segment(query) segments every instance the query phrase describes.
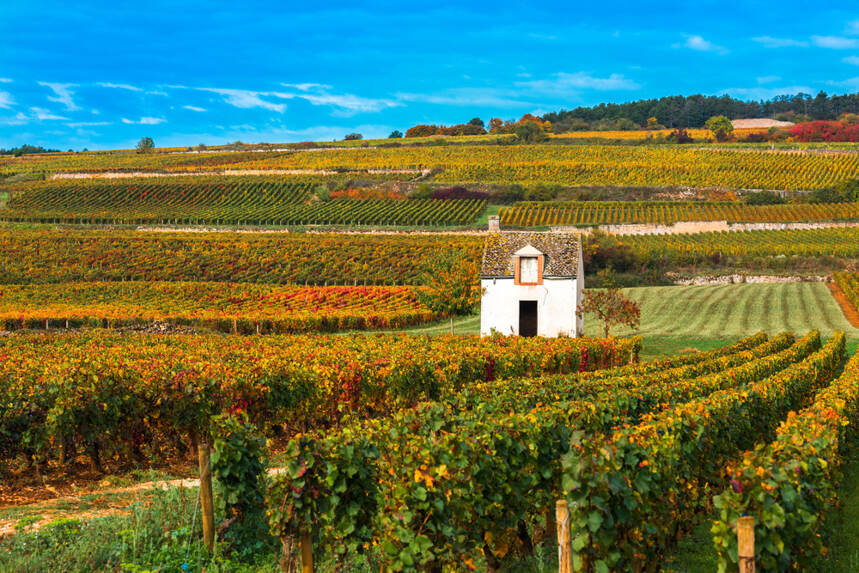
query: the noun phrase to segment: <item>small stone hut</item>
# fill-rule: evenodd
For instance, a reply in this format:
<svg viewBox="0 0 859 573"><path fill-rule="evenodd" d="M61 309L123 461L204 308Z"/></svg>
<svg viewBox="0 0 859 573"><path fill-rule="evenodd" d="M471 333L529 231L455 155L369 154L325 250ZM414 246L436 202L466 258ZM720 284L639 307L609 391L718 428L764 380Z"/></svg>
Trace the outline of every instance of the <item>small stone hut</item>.
<svg viewBox="0 0 859 573"><path fill-rule="evenodd" d="M481 271L481 285L483 289L481 304L481 336L489 335L494 331L506 335L554 337L563 336L577 337L582 335L583 323L575 311L582 300L584 281L581 237L571 233L505 232L489 233L484 250Z"/></svg>

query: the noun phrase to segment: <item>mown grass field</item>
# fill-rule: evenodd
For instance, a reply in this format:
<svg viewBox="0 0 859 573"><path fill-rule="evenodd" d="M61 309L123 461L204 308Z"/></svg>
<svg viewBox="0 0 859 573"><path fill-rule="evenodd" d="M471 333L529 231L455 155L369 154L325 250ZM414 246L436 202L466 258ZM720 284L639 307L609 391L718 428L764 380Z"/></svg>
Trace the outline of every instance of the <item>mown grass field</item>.
<svg viewBox="0 0 859 573"><path fill-rule="evenodd" d="M814 282L796 283L738 284L707 286L682 286L642 287L623 289L627 296L638 302L642 311L640 327L634 331L626 328L615 328L611 334L624 335L638 334L644 337L643 359L675 354L689 348L707 350L728 344L750 334L761 331L773 334L785 331L801 333L816 329L827 339L835 330L844 330L849 336L848 351L853 353L859 344L859 329L852 327L824 283ZM455 322L455 331L459 334L475 334L479 332L479 317L469 317ZM601 326L595 316L585 316L586 335L599 335ZM409 332L432 334L449 332L447 323L415 329Z"/></svg>

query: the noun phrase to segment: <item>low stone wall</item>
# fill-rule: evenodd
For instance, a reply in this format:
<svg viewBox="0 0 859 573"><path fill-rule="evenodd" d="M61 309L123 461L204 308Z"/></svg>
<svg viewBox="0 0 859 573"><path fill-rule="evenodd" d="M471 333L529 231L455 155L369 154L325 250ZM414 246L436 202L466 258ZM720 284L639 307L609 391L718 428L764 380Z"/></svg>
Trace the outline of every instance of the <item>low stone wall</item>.
<svg viewBox="0 0 859 573"><path fill-rule="evenodd" d="M673 280L673 284L687 286L719 285L738 284L747 283L751 284L774 283L817 282L825 282L830 279L826 276L780 276L758 275L749 276L736 274L730 275L706 276L700 276L684 279L677 278Z"/></svg>

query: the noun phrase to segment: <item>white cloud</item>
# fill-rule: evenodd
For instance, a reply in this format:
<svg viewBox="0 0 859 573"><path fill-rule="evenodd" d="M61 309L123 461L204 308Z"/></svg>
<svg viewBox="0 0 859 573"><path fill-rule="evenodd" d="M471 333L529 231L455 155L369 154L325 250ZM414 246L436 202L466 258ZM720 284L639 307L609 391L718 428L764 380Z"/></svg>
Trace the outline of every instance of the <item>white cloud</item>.
<svg viewBox="0 0 859 573"><path fill-rule="evenodd" d="M815 46L830 49L849 49L859 47L859 42L855 39L836 36L812 36L811 39Z"/></svg>
<svg viewBox="0 0 859 573"><path fill-rule="evenodd" d="M78 110L80 108L73 102L73 92L69 89L76 86L76 84L64 84L45 82L38 82L38 84L42 86L47 87L54 92L55 96L48 96L47 100L63 104L67 110L72 111Z"/></svg>
<svg viewBox="0 0 859 573"><path fill-rule="evenodd" d="M167 93L163 91L153 90L155 91L145 91L146 95L151 95L164 96L168 96L168 93Z"/></svg>
<svg viewBox="0 0 859 573"><path fill-rule="evenodd" d="M126 118L121 119L122 123L127 124L154 125L166 122L166 120L162 118L146 117L141 117L139 121L130 120Z"/></svg>
<svg viewBox="0 0 859 573"><path fill-rule="evenodd" d="M0 77L0 83L9 83L13 82L13 80L9 78Z"/></svg>
<svg viewBox="0 0 859 573"><path fill-rule="evenodd" d="M826 82L830 85L846 88L852 90L859 90L859 77L853 77L845 80L839 81L832 81Z"/></svg>
<svg viewBox="0 0 859 573"><path fill-rule="evenodd" d="M394 95L399 101L429 103L439 105L466 106L513 108L534 105L517 98L522 95L521 90L515 90L492 88L453 88L432 94L406 93L398 93Z"/></svg>
<svg viewBox="0 0 859 573"><path fill-rule="evenodd" d="M780 38L767 36L752 37L752 41L762 44L765 48L805 47L808 47L808 42L786 38Z"/></svg>
<svg viewBox="0 0 859 573"><path fill-rule="evenodd" d="M240 109L261 108L282 113L286 108L286 104L273 103L262 99L262 96L271 96L276 94L246 90L217 88L196 88L197 90L214 93L223 96L224 102Z"/></svg>
<svg viewBox="0 0 859 573"><path fill-rule="evenodd" d="M350 115L363 112L365 113L376 112L392 107L404 105L399 102L387 99L368 98L351 94L340 94L330 93L331 86L310 83L298 84L291 84L283 83L282 86L299 89L301 93L294 93L272 92L273 96L284 99L302 99L316 106L327 106L338 108L340 115Z"/></svg>
<svg viewBox="0 0 859 573"><path fill-rule="evenodd" d="M846 28L846 33L853 35L859 35L859 20L854 20L847 23Z"/></svg>
<svg viewBox="0 0 859 573"><path fill-rule="evenodd" d="M0 118L0 125L7 126L17 126L24 125L30 122L30 118L25 114L19 111L14 118Z"/></svg>
<svg viewBox="0 0 859 573"><path fill-rule="evenodd" d="M112 125L112 122L71 122L64 124L70 127L75 128L79 127L102 126Z"/></svg>
<svg viewBox="0 0 859 573"><path fill-rule="evenodd" d="M589 89L599 91L632 90L636 90L641 87L638 83L625 77L621 74L614 73L602 78L591 75L585 72L569 73L560 72L555 74L553 79L538 80L523 82L516 82L517 86L540 92L547 92L551 93L567 91L573 89Z"/></svg>
<svg viewBox="0 0 859 573"><path fill-rule="evenodd" d="M68 118L66 117L56 115L46 109L37 107L31 107L30 110L32 112L35 119L40 121L45 120L68 120Z"/></svg>
<svg viewBox="0 0 859 573"><path fill-rule="evenodd" d="M307 91L315 89L326 90L332 89L332 86L324 84L312 83L301 83L295 84L283 83L282 85L286 87L291 87L303 91Z"/></svg>
<svg viewBox="0 0 859 573"><path fill-rule="evenodd" d="M747 100L768 100L781 95L791 95L799 93L804 93L809 94L815 92L811 87L794 85L795 86L773 87L732 88L725 89L714 93L714 95L722 95L726 94L736 98Z"/></svg>
<svg viewBox="0 0 859 573"><path fill-rule="evenodd" d="M709 52L721 54L727 54L728 50L705 39L699 35L685 35L685 41L681 44L674 44L674 48L688 48L696 51Z"/></svg>
<svg viewBox="0 0 859 573"><path fill-rule="evenodd" d="M120 84L105 82L101 82L96 85L106 88L120 89L137 92L141 92L144 90L138 87L127 84Z"/></svg>
<svg viewBox="0 0 859 573"><path fill-rule="evenodd" d="M182 108L192 111L199 112L205 112L208 111L204 108L191 105L186 105Z"/></svg>
<svg viewBox="0 0 859 573"><path fill-rule="evenodd" d="M850 57L845 57L842 61L848 64L855 65L859 65L859 56L848 56Z"/></svg>
<svg viewBox="0 0 859 573"><path fill-rule="evenodd" d="M756 77L757 84L765 84L775 82L781 80L780 76L771 75L767 76Z"/></svg>
<svg viewBox="0 0 859 573"><path fill-rule="evenodd" d="M0 92L0 108L8 109L15 103L14 98L7 92Z"/></svg>

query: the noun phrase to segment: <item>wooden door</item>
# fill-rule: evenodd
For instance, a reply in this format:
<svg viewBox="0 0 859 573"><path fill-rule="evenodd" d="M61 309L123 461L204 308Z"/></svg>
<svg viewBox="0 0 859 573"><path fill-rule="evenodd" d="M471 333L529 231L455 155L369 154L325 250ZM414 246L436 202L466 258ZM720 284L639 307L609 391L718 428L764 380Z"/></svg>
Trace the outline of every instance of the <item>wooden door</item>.
<svg viewBox="0 0 859 573"><path fill-rule="evenodd" d="M525 337L532 337L537 335L538 329L538 324L537 301L519 301L519 335Z"/></svg>

